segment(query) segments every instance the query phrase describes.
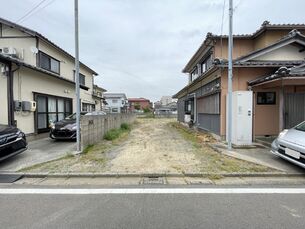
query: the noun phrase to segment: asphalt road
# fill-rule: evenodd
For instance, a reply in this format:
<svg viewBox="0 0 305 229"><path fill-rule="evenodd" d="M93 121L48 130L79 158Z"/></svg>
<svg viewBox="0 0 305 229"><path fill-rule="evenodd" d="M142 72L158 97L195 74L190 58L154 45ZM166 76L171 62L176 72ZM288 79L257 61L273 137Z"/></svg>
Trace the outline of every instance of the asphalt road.
<svg viewBox="0 0 305 229"><path fill-rule="evenodd" d="M236 194L228 193L216 194L210 193L198 194L166 194L88 194L84 195L76 194L0 194L0 216L1 228L29 228L33 229L38 228L105 228L109 229L114 228L160 228L164 229L179 228L273 228L304 228L305 222L305 194L246 194L242 193Z"/></svg>

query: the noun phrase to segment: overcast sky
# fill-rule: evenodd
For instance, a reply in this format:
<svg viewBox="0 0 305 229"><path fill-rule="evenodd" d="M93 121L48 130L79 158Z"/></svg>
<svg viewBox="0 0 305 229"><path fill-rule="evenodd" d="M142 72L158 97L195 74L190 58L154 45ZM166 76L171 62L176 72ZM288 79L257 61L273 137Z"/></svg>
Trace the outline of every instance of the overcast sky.
<svg viewBox="0 0 305 229"><path fill-rule="evenodd" d="M145 97L155 101L163 95L173 95L187 83L187 76L181 72L184 66L200 45L208 32L220 34L224 0L79 0L80 16L80 60L101 74L95 79L95 83L111 92L125 92L128 97ZM268 20L272 23L305 23L305 0L235 0L234 33L251 33L258 29L264 20ZM46 0L31 14L18 22L41 33L70 53L74 55L74 41L73 0ZM0 0L2 6L1 17L16 22L42 0ZM223 33L227 33L228 20L227 13L228 0L226 0L224 27Z"/></svg>

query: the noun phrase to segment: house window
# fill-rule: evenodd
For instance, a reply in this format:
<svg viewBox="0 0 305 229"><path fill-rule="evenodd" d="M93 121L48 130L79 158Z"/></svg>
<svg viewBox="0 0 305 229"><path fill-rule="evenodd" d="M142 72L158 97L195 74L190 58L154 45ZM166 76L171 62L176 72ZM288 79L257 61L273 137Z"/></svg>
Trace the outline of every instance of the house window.
<svg viewBox="0 0 305 229"><path fill-rule="evenodd" d="M86 103L82 103L82 111L85 112L90 112L95 111L95 105L93 104Z"/></svg>
<svg viewBox="0 0 305 229"><path fill-rule="evenodd" d="M203 73L209 69L212 65L212 56L208 56L201 64L201 73Z"/></svg>
<svg viewBox="0 0 305 229"><path fill-rule="evenodd" d="M114 113L118 113L118 108L112 108L111 112Z"/></svg>
<svg viewBox="0 0 305 229"><path fill-rule="evenodd" d="M50 124L63 119L67 116L71 114L72 114L72 99L70 98L66 98L41 94L35 94L35 100L37 104L36 115L37 113L36 120L36 126L38 133L47 131L50 129L48 129Z"/></svg>
<svg viewBox="0 0 305 229"><path fill-rule="evenodd" d="M49 71L60 74L60 63L59 61L44 53L40 51L39 54L39 67L40 67Z"/></svg>
<svg viewBox="0 0 305 229"><path fill-rule="evenodd" d="M84 75L80 73L79 76L79 81L80 85L84 85L85 87L85 75Z"/></svg>
<svg viewBox="0 0 305 229"><path fill-rule="evenodd" d="M85 85L85 75L84 75L80 73L79 74L79 81L80 85L86 86ZM74 74L74 82L76 82L75 77L75 70L73 70L74 72L73 76Z"/></svg>
<svg viewBox="0 0 305 229"><path fill-rule="evenodd" d="M197 67L192 71L191 76L191 81L194 81L198 76L198 68Z"/></svg>
<svg viewBox="0 0 305 229"><path fill-rule="evenodd" d="M276 103L276 92L257 92L257 104L260 105L275 105Z"/></svg>

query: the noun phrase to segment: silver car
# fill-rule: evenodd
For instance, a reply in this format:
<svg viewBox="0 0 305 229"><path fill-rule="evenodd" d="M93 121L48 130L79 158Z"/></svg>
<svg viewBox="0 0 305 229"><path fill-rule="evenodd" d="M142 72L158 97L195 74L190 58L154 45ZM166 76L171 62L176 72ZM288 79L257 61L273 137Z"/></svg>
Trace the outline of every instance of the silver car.
<svg viewBox="0 0 305 229"><path fill-rule="evenodd" d="M276 155L303 168L305 168L305 121L295 127L288 130L283 130L279 135L273 142L272 144L272 148L271 152Z"/></svg>

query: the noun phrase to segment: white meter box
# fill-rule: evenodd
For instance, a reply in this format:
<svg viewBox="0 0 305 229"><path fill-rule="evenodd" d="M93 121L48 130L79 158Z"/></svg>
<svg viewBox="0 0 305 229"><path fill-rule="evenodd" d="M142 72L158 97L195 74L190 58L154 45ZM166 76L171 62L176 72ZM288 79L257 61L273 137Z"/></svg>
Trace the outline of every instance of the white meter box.
<svg viewBox="0 0 305 229"><path fill-rule="evenodd" d="M252 137L253 103L253 91L236 91L232 93L232 143L235 145L252 145ZM226 128L227 131L226 136L228 136L228 109L227 109ZM228 95L227 97L227 106L228 108Z"/></svg>

